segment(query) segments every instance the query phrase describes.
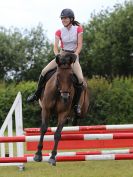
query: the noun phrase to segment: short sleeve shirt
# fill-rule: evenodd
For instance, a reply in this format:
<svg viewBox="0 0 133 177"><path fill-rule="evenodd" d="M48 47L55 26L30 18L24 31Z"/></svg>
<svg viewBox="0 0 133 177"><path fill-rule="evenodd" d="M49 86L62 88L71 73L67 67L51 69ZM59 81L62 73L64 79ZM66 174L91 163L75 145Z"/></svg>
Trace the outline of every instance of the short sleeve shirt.
<svg viewBox="0 0 133 177"><path fill-rule="evenodd" d="M82 26L73 26L73 24L69 30L65 27L62 28L56 31L55 35L60 39L61 44L61 48L65 50L76 51L78 40L78 34L83 33L83 29Z"/></svg>

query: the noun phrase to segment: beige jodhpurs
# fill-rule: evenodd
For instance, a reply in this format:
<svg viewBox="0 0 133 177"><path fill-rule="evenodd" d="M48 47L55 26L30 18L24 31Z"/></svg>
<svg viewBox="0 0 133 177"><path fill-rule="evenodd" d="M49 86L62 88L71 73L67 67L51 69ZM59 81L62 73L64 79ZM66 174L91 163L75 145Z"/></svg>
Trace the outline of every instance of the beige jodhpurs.
<svg viewBox="0 0 133 177"><path fill-rule="evenodd" d="M79 83L82 83L83 81L83 75L81 67L79 61L79 59L78 56L75 62L75 64L74 62L71 66L74 73L77 77L79 81ZM57 67L57 64L54 58L42 71L41 74L42 76L46 76L44 75L50 70L55 69L53 68Z"/></svg>

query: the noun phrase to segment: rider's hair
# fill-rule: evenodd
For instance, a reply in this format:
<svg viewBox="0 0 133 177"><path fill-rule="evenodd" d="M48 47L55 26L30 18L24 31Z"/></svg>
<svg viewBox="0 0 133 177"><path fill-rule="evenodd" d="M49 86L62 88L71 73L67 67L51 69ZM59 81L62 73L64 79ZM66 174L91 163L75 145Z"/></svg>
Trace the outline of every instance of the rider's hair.
<svg viewBox="0 0 133 177"><path fill-rule="evenodd" d="M78 21L74 20L72 22L73 27L74 26L80 26L80 23Z"/></svg>

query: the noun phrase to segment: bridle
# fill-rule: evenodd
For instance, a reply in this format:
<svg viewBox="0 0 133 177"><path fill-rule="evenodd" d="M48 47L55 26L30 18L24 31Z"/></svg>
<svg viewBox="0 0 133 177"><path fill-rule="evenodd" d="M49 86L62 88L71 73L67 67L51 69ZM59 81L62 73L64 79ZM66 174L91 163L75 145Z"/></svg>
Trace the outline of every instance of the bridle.
<svg viewBox="0 0 133 177"><path fill-rule="evenodd" d="M70 98L71 92L71 88L68 89L70 90L65 90L64 92L61 88L61 86L59 78L57 77L56 85L57 87L58 92L61 98L64 102L64 103L68 103L67 102ZM72 67L68 67L66 68L59 68L61 69L65 69L66 70L71 68Z"/></svg>
<svg viewBox="0 0 133 177"><path fill-rule="evenodd" d="M59 71L60 74L64 72L60 70L65 70L65 71L69 69L70 71L70 68L72 72L71 64L74 63L77 57L74 53L65 53L67 54L60 56L62 55L57 55L56 60L57 66L58 64L57 70L58 70L57 72ZM57 74L57 79L56 84L58 92L61 97L64 101L66 103L69 99L71 94L71 90L66 90L64 91L62 90L60 81L58 77L58 73ZM69 82L72 82L72 80L71 76L70 79L71 81ZM72 77L72 74L71 75Z"/></svg>

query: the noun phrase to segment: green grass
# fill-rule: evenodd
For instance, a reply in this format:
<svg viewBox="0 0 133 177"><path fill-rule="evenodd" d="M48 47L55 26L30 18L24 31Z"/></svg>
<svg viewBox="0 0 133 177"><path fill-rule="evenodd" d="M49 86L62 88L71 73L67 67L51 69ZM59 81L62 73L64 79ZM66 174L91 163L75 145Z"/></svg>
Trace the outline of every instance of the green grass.
<svg viewBox="0 0 133 177"><path fill-rule="evenodd" d="M45 162L33 163L29 163L25 164L25 170L21 172L19 171L17 167L13 166L7 167L0 167L0 177L133 177L133 162L132 160L128 160L124 161L94 161L74 162L57 162L57 166L56 167L52 166Z"/></svg>

